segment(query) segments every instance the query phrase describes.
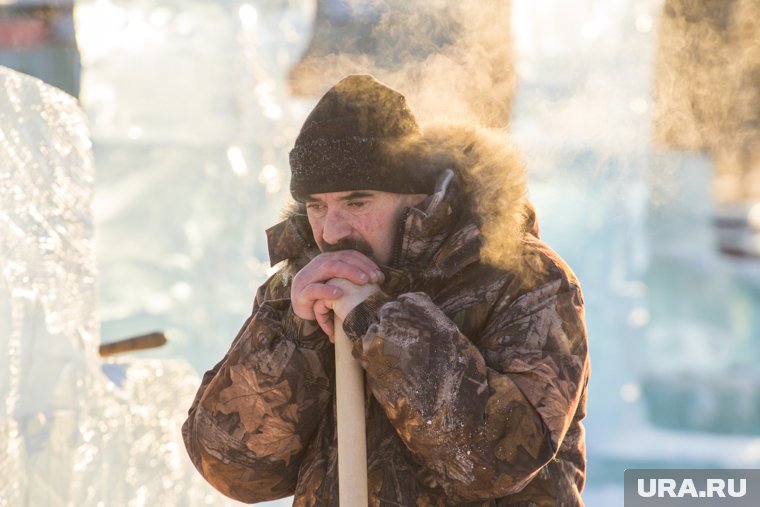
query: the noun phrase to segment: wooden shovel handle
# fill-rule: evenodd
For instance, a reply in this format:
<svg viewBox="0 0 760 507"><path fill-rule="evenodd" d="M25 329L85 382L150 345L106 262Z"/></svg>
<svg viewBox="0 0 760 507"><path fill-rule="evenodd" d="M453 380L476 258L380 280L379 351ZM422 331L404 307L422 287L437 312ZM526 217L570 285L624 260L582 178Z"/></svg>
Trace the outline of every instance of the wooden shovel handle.
<svg viewBox="0 0 760 507"><path fill-rule="evenodd" d="M352 344L344 333L341 320L335 317L335 352L338 444L339 504L343 507L364 507L368 505L366 443L364 380L364 372L360 364L351 354Z"/></svg>

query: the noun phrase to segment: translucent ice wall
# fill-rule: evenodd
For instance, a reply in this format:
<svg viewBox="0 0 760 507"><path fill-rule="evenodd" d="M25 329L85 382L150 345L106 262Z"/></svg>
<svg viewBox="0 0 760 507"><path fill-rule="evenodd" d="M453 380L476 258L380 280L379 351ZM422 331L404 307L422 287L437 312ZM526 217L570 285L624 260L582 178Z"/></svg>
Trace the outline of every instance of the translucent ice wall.
<svg viewBox="0 0 760 507"><path fill-rule="evenodd" d="M515 0L513 20L517 54L518 90L511 130L527 161L530 197L536 206L543 238L565 258L580 278L585 295L592 367L587 417L588 480L584 498L589 507L623 505L622 480L624 468L757 467L760 460L757 402L758 312L757 271L721 260L712 239L711 165L707 157L696 154L656 152L651 141L652 88L660 13L664 4L659 0L610 1L606 0Z"/></svg>
<svg viewBox="0 0 760 507"><path fill-rule="evenodd" d="M308 42L314 7L313 1L270 1L140 0L136 1L82 0L75 3L77 37L82 57L81 102L91 121L98 175L95 199L96 240L102 285L100 290L104 341L160 328L170 331L170 343L158 353L165 357L187 357L198 372L204 372L221 359L250 310L256 288L266 279L269 266L264 230L276 222L288 193L287 153L313 101L294 101L287 96L286 74Z"/></svg>
<svg viewBox="0 0 760 507"><path fill-rule="evenodd" d="M80 429L86 397L81 395L93 388L91 375L96 353L98 325L95 315L95 267L92 243L92 219L90 211L94 175L90 143L82 114L74 99L33 79L4 68L0 68L0 279L0 420L1 497L9 505L35 504L35 499L51 499L50 505L62 504L73 495L81 499L82 492L69 491L70 478L76 466L87 469L85 432L92 432L98 421L90 420ZM28 486L38 481L48 486L32 491ZM68 447L71 440L78 441L79 447Z"/></svg>
<svg viewBox="0 0 760 507"><path fill-rule="evenodd" d="M637 407L620 397L620 387L635 380L635 373L625 361L632 354L624 348L639 335L647 316L645 276L648 265L647 217L650 193L650 174L655 174L658 183L667 180L667 174L649 173L653 161L649 132L650 87L655 47L659 0L614 1L590 0L532 2L519 0L514 3L513 26L515 30L519 87L512 125L513 134L527 161L530 197L536 206L544 239L572 266L582 283L587 306L593 374L591 382L589 406L589 442L592 446L603 433L630 423L639 424Z"/></svg>
<svg viewBox="0 0 760 507"><path fill-rule="evenodd" d="M0 66L0 290L0 505L16 506L165 505L220 505L226 503L198 476L184 451L179 429L199 378L185 361L132 360L102 363L96 352L99 343L92 211L94 170L91 146L84 116L73 97L32 78Z"/></svg>
<svg viewBox="0 0 760 507"><path fill-rule="evenodd" d="M296 101L287 96L286 76L309 40L315 5L311 0L208 1L204 0L79 0L75 4L77 38L82 58L81 101L91 123L98 174L94 198L95 236L101 280L100 299L104 342L161 328L169 332L169 345L140 355L167 358L185 357L199 373L209 369L222 358L249 313L256 288L266 279L269 268L265 229L277 221L289 191L287 153L314 100ZM177 401L189 408L192 394Z"/></svg>

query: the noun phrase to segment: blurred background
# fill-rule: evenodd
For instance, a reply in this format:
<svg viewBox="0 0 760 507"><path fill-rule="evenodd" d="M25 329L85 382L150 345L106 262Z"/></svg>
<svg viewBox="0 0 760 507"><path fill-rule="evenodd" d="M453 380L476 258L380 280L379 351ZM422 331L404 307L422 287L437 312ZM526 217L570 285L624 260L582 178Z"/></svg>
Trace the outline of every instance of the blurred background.
<svg viewBox="0 0 760 507"><path fill-rule="evenodd" d="M304 119L321 94L347 72L371 72L405 93L422 122L453 118L509 130L527 165L530 197L537 209L543 238L573 267L585 291L592 366L587 422L588 480L584 498L589 507L623 505L623 471L627 468L760 468L760 3L754 0L430 0L415 2L399 0L0 0L0 394L0 505L238 505L207 486L186 457L179 430L203 372L220 360L250 310L255 290L270 273L264 229L275 223L289 197L287 154ZM102 345L137 336L154 345L169 339L163 347L114 354Z"/></svg>

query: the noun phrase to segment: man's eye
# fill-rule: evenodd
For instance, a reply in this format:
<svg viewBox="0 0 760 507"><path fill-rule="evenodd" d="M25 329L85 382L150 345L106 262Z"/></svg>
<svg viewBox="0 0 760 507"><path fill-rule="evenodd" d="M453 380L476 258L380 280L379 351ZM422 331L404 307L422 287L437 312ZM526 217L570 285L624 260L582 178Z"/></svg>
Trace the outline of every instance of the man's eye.
<svg viewBox="0 0 760 507"><path fill-rule="evenodd" d="M358 209L364 207L367 203L363 201L352 201L348 203L348 206L353 208Z"/></svg>
<svg viewBox="0 0 760 507"><path fill-rule="evenodd" d="M308 211L315 212L319 212L323 211L324 207L324 205L316 203L310 203L306 205L307 212Z"/></svg>

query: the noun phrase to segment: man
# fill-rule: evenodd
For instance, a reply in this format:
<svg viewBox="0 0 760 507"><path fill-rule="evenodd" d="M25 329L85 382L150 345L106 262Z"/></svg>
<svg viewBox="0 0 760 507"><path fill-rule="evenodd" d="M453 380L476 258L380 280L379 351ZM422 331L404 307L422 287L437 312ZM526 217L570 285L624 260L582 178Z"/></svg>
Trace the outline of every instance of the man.
<svg viewBox="0 0 760 507"><path fill-rule="evenodd" d="M583 420L589 369L581 290L571 270L541 240L525 195L524 172L514 152L494 134L465 127L447 126L420 130L402 95L369 76L348 76L326 93L306 120L291 153L291 193L299 205L284 221L268 231L271 263L288 262L259 289L252 312L224 359L205 375L183 431L188 451L199 471L221 492L248 503L295 495L295 505L328 506L338 505L332 312L345 321L343 326L366 373L368 481L371 506L498 505L521 506L580 505L585 473Z"/></svg>

